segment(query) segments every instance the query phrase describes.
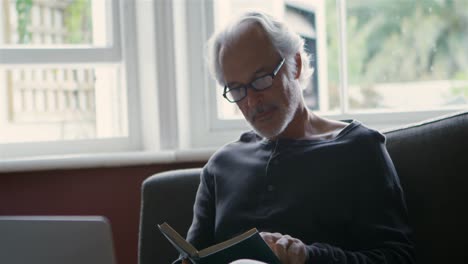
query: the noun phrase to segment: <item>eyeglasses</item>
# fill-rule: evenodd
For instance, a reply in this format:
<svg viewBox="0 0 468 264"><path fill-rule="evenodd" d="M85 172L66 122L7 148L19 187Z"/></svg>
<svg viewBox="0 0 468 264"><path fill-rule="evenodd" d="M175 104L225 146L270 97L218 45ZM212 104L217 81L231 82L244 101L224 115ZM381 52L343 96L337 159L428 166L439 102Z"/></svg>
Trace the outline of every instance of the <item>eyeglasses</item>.
<svg viewBox="0 0 468 264"><path fill-rule="evenodd" d="M248 84L237 87L231 88L226 85L224 88L223 97L227 99L229 102L233 103L238 102L243 99L247 96L247 88L249 87L257 91L261 91L271 87L274 79L277 74L283 65L285 61L284 57L279 64L272 73L265 75L261 77L257 78Z"/></svg>

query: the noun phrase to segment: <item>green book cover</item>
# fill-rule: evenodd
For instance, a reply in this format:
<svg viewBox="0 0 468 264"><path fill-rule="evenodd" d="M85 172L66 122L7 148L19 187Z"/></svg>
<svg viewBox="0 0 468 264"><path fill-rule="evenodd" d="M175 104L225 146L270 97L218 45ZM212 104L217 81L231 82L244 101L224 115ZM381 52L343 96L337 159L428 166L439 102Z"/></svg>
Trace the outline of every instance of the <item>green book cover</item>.
<svg viewBox="0 0 468 264"><path fill-rule="evenodd" d="M262 238L256 228L254 228L242 234L230 239L201 250L198 250L188 242L166 223L157 226L163 234L169 241L179 252L182 256L188 258L193 264L226 264L239 259L249 259L261 261L271 264L282 264L270 248Z"/></svg>

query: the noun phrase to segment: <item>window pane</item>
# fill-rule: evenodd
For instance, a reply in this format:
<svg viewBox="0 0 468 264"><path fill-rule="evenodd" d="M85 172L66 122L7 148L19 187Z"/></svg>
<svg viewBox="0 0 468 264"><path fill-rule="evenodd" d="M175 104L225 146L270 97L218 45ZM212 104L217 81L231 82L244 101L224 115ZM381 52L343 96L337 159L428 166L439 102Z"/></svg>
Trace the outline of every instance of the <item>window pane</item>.
<svg viewBox="0 0 468 264"><path fill-rule="evenodd" d="M14 68L0 68L0 87L7 87L0 90L0 143L65 140L119 137L127 136L126 97L119 78L120 74L119 66L110 66L68 67L61 67L39 66L30 67L22 66Z"/></svg>
<svg viewBox="0 0 468 264"><path fill-rule="evenodd" d="M229 1L215 1L215 29L218 30L231 19L241 13L251 9L260 10L268 13L285 21L291 29L295 31L302 36L305 42L305 48L311 56L309 62L312 68L314 68L314 73L309 84L304 91L305 102L310 109L324 111L332 111L339 107L338 77L337 25L336 18L336 6L335 1L283 0L231 0ZM221 95L223 88L219 86L217 91L218 115L220 119L235 119L243 117L235 104L228 103ZM318 32L322 26L324 31L330 27L331 31L327 33L327 41L322 43L324 47L319 48ZM335 61L327 65L327 52L333 52L328 58ZM318 16L318 10L326 10L326 15ZM330 43L335 46L330 47ZM332 13L330 17L327 14Z"/></svg>
<svg viewBox="0 0 468 264"><path fill-rule="evenodd" d="M106 26L107 17L107 11L111 0L46 0L42 1L28 0L0 0L0 45L42 46L75 45L83 45L104 46L108 44L108 30Z"/></svg>
<svg viewBox="0 0 468 264"><path fill-rule="evenodd" d="M468 104L468 11L465 0L443 1L425 0L421 1L349 0L347 4L348 64L349 82L349 104L351 109L362 109L415 110L444 108Z"/></svg>

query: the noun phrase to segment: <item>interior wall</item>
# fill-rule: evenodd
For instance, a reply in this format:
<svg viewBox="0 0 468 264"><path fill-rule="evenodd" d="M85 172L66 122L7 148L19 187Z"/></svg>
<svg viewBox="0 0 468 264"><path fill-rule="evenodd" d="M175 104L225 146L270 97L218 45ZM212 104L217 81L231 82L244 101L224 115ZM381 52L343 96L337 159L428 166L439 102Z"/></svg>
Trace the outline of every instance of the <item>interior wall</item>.
<svg viewBox="0 0 468 264"><path fill-rule="evenodd" d="M140 202L140 188L143 180L155 173L175 169L202 167L204 163L191 163L169 164L126 167L64 170L6 173L0 173L0 215L101 215L107 217L111 223L115 250L118 264L137 264L138 233Z"/></svg>

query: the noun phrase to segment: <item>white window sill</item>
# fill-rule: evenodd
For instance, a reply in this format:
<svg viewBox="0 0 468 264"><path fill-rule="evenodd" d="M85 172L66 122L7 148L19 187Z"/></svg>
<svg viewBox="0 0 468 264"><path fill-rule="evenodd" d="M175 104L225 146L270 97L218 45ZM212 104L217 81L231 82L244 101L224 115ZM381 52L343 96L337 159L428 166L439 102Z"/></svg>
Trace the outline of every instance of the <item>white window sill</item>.
<svg viewBox="0 0 468 264"><path fill-rule="evenodd" d="M208 149L178 150L170 151L148 152L132 152L110 153L70 155L37 157L37 158L8 159L0 161L0 173L13 172L20 172L69 169L104 168L147 165L166 164L188 162L203 162L208 160L211 155L216 151L213 147Z"/></svg>

